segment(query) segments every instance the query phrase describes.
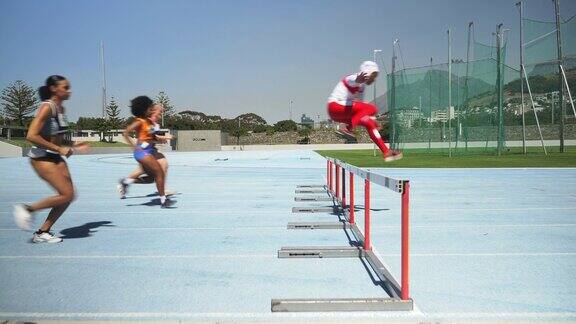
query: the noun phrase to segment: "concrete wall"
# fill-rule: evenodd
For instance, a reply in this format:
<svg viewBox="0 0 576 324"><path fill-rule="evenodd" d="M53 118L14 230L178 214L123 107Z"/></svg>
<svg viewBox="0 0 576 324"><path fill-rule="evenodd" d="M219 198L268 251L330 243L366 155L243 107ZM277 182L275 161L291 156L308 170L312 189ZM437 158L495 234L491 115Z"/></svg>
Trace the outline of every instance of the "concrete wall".
<svg viewBox="0 0 576 324"><path fill-rule="evenodd" d="M0 158L7 157L21 157L22 155L22 149L21 147L10 144L0 141Z"/></svg>
<svg viewBox="0 0 576 324"><path fill-rule="evenodd" d="M222 139L220 130L194 130L190 131L184 130L177 131L176 148L177 151L220 151Z"/></svg>

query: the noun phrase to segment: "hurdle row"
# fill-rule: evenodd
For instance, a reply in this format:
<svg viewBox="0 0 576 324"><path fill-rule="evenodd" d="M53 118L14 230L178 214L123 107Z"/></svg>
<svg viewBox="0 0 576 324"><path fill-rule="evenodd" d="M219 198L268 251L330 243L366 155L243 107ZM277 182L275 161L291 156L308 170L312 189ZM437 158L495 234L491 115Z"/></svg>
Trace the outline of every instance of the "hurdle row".
<svg viewBox="0 0 576 324"><path fill-rule="evenodd" d="M326 166L326 185L300 185L295 193L304 194L323 193L327 196L319 196L295 197L295 201L333 201L335 208L293 208L293 212L323 212L334 211L345 219L338 222L320 222L288 223L287 229L338 229L351 230L358 244L357 246L320 246L282 247L278 252L278 258L338 258L349 257L366 259L384 286L389 298L351 298L329 299L272 299L272 311L285 312L324 311L408 311L413 309L413 302L409 294L409 222L410 184L408 180L398 180L365 170L339 160L327 157ZM401 285L394 277L375 253L372 246L370 201L371 184L376 184L401 194ZM354 184L356 178L364 181L364 231L359 228L356 221L355 200L355 191Z"/></svg>

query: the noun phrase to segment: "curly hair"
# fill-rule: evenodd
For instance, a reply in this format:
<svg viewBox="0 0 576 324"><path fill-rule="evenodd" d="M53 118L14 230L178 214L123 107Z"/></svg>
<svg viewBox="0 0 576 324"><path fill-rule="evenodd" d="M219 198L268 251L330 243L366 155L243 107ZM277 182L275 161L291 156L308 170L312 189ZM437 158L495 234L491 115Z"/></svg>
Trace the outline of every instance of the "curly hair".
<svg viewBox="0 0 576 324"><path fill-rule="evenodd" d="M145 96L139 96L131 100L131 106L130 104L132 114L137 117L141 118L145 118L146 116L147 110L155 103L149 97Z"/></svg>

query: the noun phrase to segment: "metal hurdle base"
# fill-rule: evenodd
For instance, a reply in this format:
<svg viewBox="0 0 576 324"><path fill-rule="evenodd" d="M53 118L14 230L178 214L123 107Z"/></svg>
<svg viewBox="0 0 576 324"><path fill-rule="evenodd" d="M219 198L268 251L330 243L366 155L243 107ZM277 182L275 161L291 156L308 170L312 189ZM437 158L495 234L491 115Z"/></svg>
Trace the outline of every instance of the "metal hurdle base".
<svg viewBox="0 0 576 324"><path fill-rule="evenodd" d="M413 311L413 300L402 300L398 298L336 298L334 299L272 299L271 304L271 312L321 312L332 311L336 312L343 311Z"/></svg>
<svg viewBox="0 0 576 324"><path fill-rule="evenodd" d="M339 208L337 207L293 207L292 210L293 213L325 213L327 212L332 213L339 212Z"/></svg>
<svg viewBox="0 0 576 324"><path fill-rule="evenodd" d="M366 251L362 247L344 246L303 246L299 247L282 247L278 252L278 258L364 258L370 265L372 269L383 285L390 298L345 298L323 299L272 299L271 306L271 312L331 312L354 311L412 311L414 308L413 299L403 300L399 297L400 293L400 286L373 251Z"/></svg>
<svg viewBox="0 0 576 324"><path fill-rule="evenodd" d="M334 199L333 197L323 196L302 196L298 197L295 197L294 200L297 201L333 201Z"/></svg>
<svg viewBox="0 0 576 324"><path fill-rule="evenodd" d="M286 229L305 229L309 230L318 229L349 229L351 224L344 222L289 222Z"/></svg>
<svg viewBox="0 0 576 324"><path fill-rule="evenodd" d="M297 188L324 188L325 190L326 186L327 185L298 185Z"/></svg>
<svg viewBox="0 0 576 324"><path fill-rule="evenodd" d="M282 247L278 252L278 258L357 258L363 256L363 251L361 247L343 246L301 246L299 247Z"/></svg>
<svg viewBox="0 0 576 324"><path fill-rule="evenodd" d="M323 189L296 189L295 192L297 194L314 194L327 193L327 190Z"/></svg>

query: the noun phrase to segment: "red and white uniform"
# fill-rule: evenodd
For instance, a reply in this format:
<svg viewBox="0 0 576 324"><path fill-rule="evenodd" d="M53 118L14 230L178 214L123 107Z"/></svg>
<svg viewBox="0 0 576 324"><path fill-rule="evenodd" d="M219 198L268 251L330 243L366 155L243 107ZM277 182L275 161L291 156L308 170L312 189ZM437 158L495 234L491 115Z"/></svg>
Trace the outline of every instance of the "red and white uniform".
<svg viewBox="0 0 576 324"><path fill-rule="evenodd" d="M347 130L352 131L356 126L360 125L366 128L371 139L379 148L386 157L389 153L389 149L381 138L375 118L378 110L376 106L369 103L363 102L363 97L365 88L365 84L356 82L358 74L352 74L343 78L336 86L329 97L327 106L328 114L333 121L346 124ZM379 71L376 63L371 61L364 61L360 67L360 71L367 76Z"/></svg>
<svg viewBox="0 0 576 324"><path fill-rule="evenodd" d="M365 85L356 83L356 79L358 74L352 74L343 78L336 86L332 92L328 99L328 104L333 102L343 106L352 106L354 101L362 101L364 92Z"/></svg>
<svg viewBox="0 0 576 324"><path fill-rule="evenodd" d="M331 119L338 122L347 124L349 129L351 130L360 124L361 119L365 116L375 116L377 112L376 106L362 101L364 93L365 84L356 83L357 74L352 74L343 78L336 86L328 99L328 113Z"/></svg>

